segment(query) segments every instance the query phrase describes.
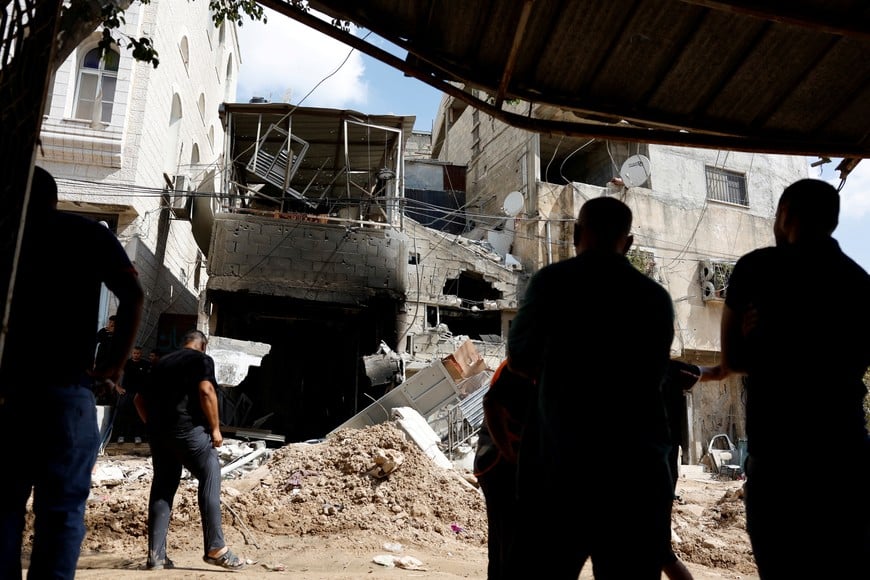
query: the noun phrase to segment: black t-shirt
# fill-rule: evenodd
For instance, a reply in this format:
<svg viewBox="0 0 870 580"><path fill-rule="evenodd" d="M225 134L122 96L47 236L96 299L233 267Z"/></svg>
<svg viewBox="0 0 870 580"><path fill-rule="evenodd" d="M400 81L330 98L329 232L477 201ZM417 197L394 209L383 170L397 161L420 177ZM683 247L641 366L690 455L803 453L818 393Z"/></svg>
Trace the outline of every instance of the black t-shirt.
<svg viewBox="0 0 870 580"><path fill-rule="evenodd" d="M140 358L137 362L131 358L125 364L122 380L122 385L129 397L141 391L150 371L151 367L150 363L146 360Z"/></svg>
<svg viewBox="0 0 870 580"><path fill-rule="evenodd" d="M512 366L527 372L539 370L537 410L530 418L540 420L540 454L561 466L593 453L607 455L608 461L621 462L621 456L589 442L610 440L614 444L629 444L638 447L638 441L666 444L671 441L660 387L670 362L670 349L674 334L674 315L671 297L663 287L634 268L625 257L617 254L587 251L576 257L546 266L532 277L509 333L508 348Z"/></svg>
<svg viewBox="0 0 870 580"><path fill-rule="evenodd" d="M93 367L97 334L94 329L97 323L102 282L112 290L135 270L119 241L109 229L95 221L79 216L56 211L32 216L27 226L18 267L7 339L3 354L0 391L23 384L21 377L28 377L23 385L31 388L36 380L39 384L77 380ZM44 341L49 328L53 343L60 346L52 351L52 363L41 365L37 374L33 373L32 362L34 350Z"/></svg>
<svg viewBox="0 0 870 580"><path fill-rule="evenodd" d="M778 457L789 451L807 456L809 444L830 453L862 445L866 435L863 401L867 391L861 379L870 361L870 304L866 299L870 294L870 276L857 264L843 253L834 239L810 246L769 247L753 251L738 261L730 278L726 303L737 315L755 310L757 322L747 335L747 434L750 454ZM797 446L783 445L789 434L800 428L806 431L807 443Z"/></svg>
<svg viewBox="0 0 870 580"><path fill-rule="evenodd" d="M176 436L184 434L195 426L209 427L201 406L199 395L199 385L201 381L210 381L217 390L213 359L205 353L190 348L183 348L163 356L154 366L141 394L144 399L147 413L147 426L150 433L164 435Z"/></svg>

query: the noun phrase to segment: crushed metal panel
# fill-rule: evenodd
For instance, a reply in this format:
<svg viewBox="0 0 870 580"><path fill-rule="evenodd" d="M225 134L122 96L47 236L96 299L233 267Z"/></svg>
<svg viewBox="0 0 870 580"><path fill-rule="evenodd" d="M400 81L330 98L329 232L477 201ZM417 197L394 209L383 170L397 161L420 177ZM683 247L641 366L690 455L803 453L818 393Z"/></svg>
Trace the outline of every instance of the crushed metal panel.
<svg viewBox="0 0 870 580"><path fill-rule="evenodd" d="M363 361L366 375L369 379L372 386L388 385L394 385L403 381L404 375L404 362L402 358L385 344L382 340L381 344L376 354L363 357Z"/></svg>
<svg viewBox="0 0 870 580"><path fill-rule="evenodd" d="M356 415L331 431L328 436L343 428L362 428L389 420L393 409L400 407L411 407L423 416L428 418L434 411L459 398L457 385L441 361L435 361L432 365L417 372L400 385L383 396Z"/></svg>

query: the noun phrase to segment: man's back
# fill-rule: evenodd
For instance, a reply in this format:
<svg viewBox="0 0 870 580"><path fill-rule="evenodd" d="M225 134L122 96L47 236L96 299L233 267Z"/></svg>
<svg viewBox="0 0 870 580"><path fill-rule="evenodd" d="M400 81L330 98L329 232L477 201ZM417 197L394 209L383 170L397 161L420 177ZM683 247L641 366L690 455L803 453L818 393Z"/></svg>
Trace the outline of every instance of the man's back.
<svg viewBox="0 0 870 580"><path fill-rule="evenodd" d="M522 434L517 466L518 513L522 517L514 544L508 551L506 568L511 578L528 578L540 573L534 562L542 552L557 554L548 563L548 574L555 578L576 578L590 556L596 577L660 579L665 556L669 554L669 534L673 487L667 460L669 433L660 387L670 360L670 348L674 334L672 301L664 288L635 269L624 255L632 241L630 208L615 198L591 198L580 208L574 234L578 257L544 267L533 276L511 328L507 347L510 369L538 380L537 401ZM604 484L599 473L621 467L629 461L634 471L630 480ZM624 557L625 526L632 527L633 550L630 558ZM602 504L601 497L614 492L622 498L616 506ZM571 521L567 529L558 523Z"/></svg>
<svg viewBox="0 0 870 580"><path fill-rule="evenodd" d="M541 271L525 296L539 306L534 311L526 310L513 321L509 344L512 360L522 361L525 356L542 357L539 405L546 428L558 436L558 446L588 446L590 441L602 437L633 441L639 437L665 442L668 438L659 386L666 370L673 336L673 311L669 294L659 285L633 268L623 255L588 252L570 260L551 265Z"/></svg>
<svg viewBox="0 0 870 580"><path fill-rule="evenodd" d="M33 168L30 197L15 279L8 329L0 372L0 439L18 438L21 443L19 466L0 479L0 529L4 530L0 550L0 578L21 578L21 546L28 496L38 498L32 505L34 521L29 577L73 579L85 530L83 517L91 486L91 470L96 460L100 441L92 385L95 378L112 386L120 378L124 362L138 330L144 296L135 269L115 235L97 222L57 211L57 183L45 169ZM103 283L117 300L117 326L113 345L103 369L93 369L97 316ZM48 364L34 363L49 336L54 349Z"/></svg>
<svg viewBox="0 0 870 580"><path fill-rule="evenodd" d="M756 250L739 261L729 286L727 305L739 312L751 307L757 312L757 323L746 337L749 357L746 362L748 375L747 434L754 454L778 452L780 438L798 423L812 425L812 440L825 447L829 443L860 440L865 433L862 402L867 391L861 379L870 361L870 303L860 297L870 295L870 276L842 252L832 238L825 243L808 246L794 245Z"/></svg>
<svg viewBox="0 0 870 580"><path fill-rule="evenodd" d="M112 232L93 220L56 211L39 217L38 224L30 224L22 248L16 280L3 366L10 376L28 376L36 380L69 380L89 370L93 366L101 282L117 278L119 272L129 273L132 265ZM39 375L33 376L28 363L38 345L44 342L46 329L51 329L53 343L63 346L54 350L52 365L44 365Z"/></svg>

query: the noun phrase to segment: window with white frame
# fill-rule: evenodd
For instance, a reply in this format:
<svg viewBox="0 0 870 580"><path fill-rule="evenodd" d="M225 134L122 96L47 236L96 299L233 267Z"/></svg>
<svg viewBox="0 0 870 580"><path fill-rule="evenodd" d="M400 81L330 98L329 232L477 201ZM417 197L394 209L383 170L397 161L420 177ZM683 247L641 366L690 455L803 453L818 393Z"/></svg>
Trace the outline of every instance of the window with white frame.
<svg viewBox="0 0 870 580"><path fill-rule="evenodd" d="M714 167L706 166L707 199L748 207L749 205L747 190L747 183L745 174Z"/></svg>
<svg viewBox="0 0 870 580"><path fill-rule="evenodd" d="M113 108L119 63L119 53L113 49L106 50L105 55L101 56L101 50L97 47L86 52L82 58L78 73L74 118L97 122L110 123Z"/></svg>

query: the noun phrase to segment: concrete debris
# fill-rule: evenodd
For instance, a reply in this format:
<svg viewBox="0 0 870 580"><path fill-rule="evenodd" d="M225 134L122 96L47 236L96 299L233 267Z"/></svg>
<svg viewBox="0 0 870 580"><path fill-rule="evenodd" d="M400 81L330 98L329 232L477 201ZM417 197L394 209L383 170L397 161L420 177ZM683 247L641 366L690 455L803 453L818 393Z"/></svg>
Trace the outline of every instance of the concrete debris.
<svg viewBox="0 0 870 580"><path fill-rule="evenodd" d="M267 448L265 441L257 441L247 442L225 439L224 444L219 450L219 459L222 466L221 472L224 478L231 479L240 478L264 464L271 455L271 450ZM93 470L91 483L92 487L111 487L138 480L150 481L153 471L150 455L145 457L115 456L116 459L99 462ZM182 475L183 479L192 479L191 474L185 468Z"/></svg>
<svg viewBox="0 0 870 580"><path fill-rule="evenodd" d="M404 454L397 450L375 449L373 452L373 460L374 464L369 467L366 471L367 474L378 479L384 478L400 467L404 461Z"/></svg>
<svg viewBox="0 0 870 580"><path fill-rule="evenodd" d="M380 554L373 557L373 562L382 566L391 568L396 567L403 569L410 570L425 571L423 564L420 560L410 556L401 556L401 557L389 554Z"/></svg>

